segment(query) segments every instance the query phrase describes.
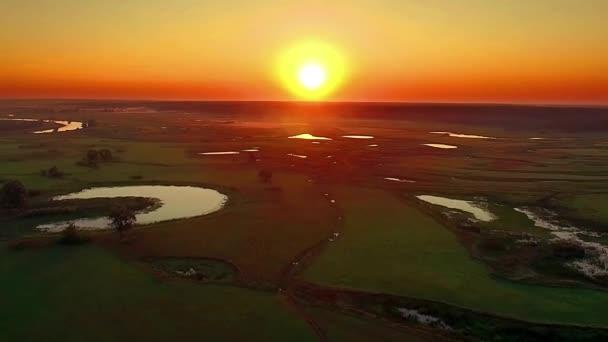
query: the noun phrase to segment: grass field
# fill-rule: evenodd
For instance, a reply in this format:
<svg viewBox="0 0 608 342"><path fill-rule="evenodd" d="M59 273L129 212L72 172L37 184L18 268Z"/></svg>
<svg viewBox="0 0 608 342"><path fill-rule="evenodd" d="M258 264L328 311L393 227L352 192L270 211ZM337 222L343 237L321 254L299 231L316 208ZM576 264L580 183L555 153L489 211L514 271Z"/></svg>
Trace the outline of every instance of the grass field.
<svg viewBox="0 0 608 342"><path fill-rule="evenodd" d="M201 285L184 281L162 281L152 278L133 265L123 262L104 250L94 247L55 247L40 250L10 251L3 248L0 252L0 293L4 293L0 300L0 329L3 341L84 341L119 341L136 340L159 341L174 340L177 336L184 340L258 341L279 340L307 341L314 340L306 325L284 306L277 295L273 294L227 286Z"/></svg>
<svg viewBox="0 0 608 342"><path fill-rule="evenodd" d="M190 103L146 104L143 113L73 111L84 104L44 104L56 108L55 117L97 121L95 128L45 135L28 134L28 127L3 122L0 140L0 182L16 179L38 194L30 200L43 207L49 197L94 186L147 184L190 185L214 188L230 197L226 207L210 215L137 227L122 242L114 232L90 232L90 244L74 248L53 244L58 236L38 234L36 224L108 212L113 201L94 205L77 204L78 212L30 217L8 215L0 220L0 293L9 295L0 296L0 340L58 341L197 340L256 341L277 340L301 341L434 340L446 332L389 316L383 305L369 309L354 299L345 306L323 307L327 297L313 302L292 295L302 279L331 298L344 287L364 292L399 296L404 303L427 300L449 304L437 308L453 307L452 318L471 310L512 318L534 331L536 322L608 328L608 292L590 289L603 283L581 282L558 288L507 280L487 254L479 257L478 242L487 240L508 244L525 235L547 240L553 235L512 208L528 206L555 210L561 218L607 225L608 161L602 134L577 130L576 123L551 123L554 130L546 129L540 117L530 123L508 117L465 116L452 117L452 109L426 115L425 107L405 111L402 116L388 118L359 116L358 107L346 107L345 113L319 111L315 106L281 112L271 105L246 104L257 111L240 112L241 105L195 110ZM443 208L416 202L415 196L423 194L482 201L499 218L491 223L469 222L466 215L446 214ZM90 148L111 150L114 158L95 167L77 166ZM484 316L497 330L463 324L485 337L517 325ZM194 268L210 276L208 281L175 276L175 270ZM466 139L428 133L436 130L490 136L498 139ZM333 138L314 144L310 141L286 138L303 132ZM20 117L48 118L47 110L25 109L15 111ZM43 240L49 247L12 249L7 244ZM66 175L57 179L41 176L40 171L55 166ZM428 148L424 143L454 144L459 148L451 150ZM202 156L199 152L241 151L240 155ZM512 250L506 249L495 255L513 262ZM375 136L370 140L342 138L346 134ZM270 182L261 181L260 170L273 172ZM260 150L251 155L242 151L255 147ZM465 222L471 229L464 232L457 230ZM408 182L393 182L385 177L402 178ZM588 336L605 336L592 329ZM603 234L596 241L608 241Z"/></svg>
<svg viewBox="0 0 608 342"><path fill-rule="evenodd" d="M480 311L538 322L564 323L599 326L608 326L606 315L607 292L570 288L552 288L519 284L498 279L492 276L487 267L471 258L452 232L415 208L384 192L370 189L340 188L332 193L345 213L345 227L342 235L326 249L304 274L306 280L330 286L344 287L435 300Z"/></svg>

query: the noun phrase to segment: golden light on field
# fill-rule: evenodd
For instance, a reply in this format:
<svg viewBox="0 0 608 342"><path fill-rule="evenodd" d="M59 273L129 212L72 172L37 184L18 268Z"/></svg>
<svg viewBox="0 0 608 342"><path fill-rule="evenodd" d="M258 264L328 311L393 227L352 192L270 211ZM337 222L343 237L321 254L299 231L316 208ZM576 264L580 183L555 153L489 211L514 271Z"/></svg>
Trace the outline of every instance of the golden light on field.
<svg viewBox="0 0 608 342"><path fill-rule="evenodd" d="M278 70L281 81L287 89L300 99L309 100L318 100L325 99L345 81L346 75L346 69L344 60L337 50L329 45L319 42L305 42L294 46L283 53L280 57Z"/></svg>

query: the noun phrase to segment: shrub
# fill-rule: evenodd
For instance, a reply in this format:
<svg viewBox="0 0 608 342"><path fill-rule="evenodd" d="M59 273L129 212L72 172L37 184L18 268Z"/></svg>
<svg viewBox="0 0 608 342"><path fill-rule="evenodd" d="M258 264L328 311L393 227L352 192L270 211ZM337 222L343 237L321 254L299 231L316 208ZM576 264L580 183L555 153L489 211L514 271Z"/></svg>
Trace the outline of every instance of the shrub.
<svg viewBox="0 0 608 342"><path fill-rule="evenodd" d="M60 239L59 238L58 243L66 245L77 245L82 244L88 242L88 239L80 234L74 223L71 223L62 231Z"/></svg>
<svg viewBox="0 0 608 342"><path fill-rule="evenodd" d="M28 193L24 185L20 182L16 180L8 182L4 184L0 190L0 204L5 207L10 208L18 209L23 208L27 205L28 197Z"/></svg>
<svg viewBox="0 0 608 342"><path fill-rule="evenodd" d="M108 149L102 149L98 151L99 157L101 160L102 161L107 162L112 160L112 152Z"/></svg>

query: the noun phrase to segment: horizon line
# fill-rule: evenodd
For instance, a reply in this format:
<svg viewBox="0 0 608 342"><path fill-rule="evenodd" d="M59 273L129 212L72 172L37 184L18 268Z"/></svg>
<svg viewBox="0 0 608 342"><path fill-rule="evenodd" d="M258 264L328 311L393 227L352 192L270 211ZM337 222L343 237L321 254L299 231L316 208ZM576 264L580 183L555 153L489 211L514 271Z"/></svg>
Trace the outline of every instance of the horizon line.
<svg viewBox="0 0 608 342"><path fill-rule="evenodd" d="M22 98L0 98L0 101L87 101L109 102L111 101L120 102L190 102L213 103L287 103L310 104L378 104L411 105L469 105L502 106L518 106L541 107L562 107L595 108L608 109L608 102L591 103L563 102L522 102L478 101L425 101L359 100L321 100L317 101L303 100L244 99L245 100L232 99L165 99L143 98L90 98L68 97L42 97L34 98L24 97Z"/></svg>

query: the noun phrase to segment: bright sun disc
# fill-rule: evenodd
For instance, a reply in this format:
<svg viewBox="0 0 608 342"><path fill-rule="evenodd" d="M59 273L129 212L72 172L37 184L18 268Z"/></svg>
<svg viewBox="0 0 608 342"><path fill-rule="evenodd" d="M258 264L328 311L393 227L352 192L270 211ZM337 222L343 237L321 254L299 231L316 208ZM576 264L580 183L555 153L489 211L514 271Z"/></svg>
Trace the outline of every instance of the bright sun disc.
<svg viewBox="0 0 608 342"><path fill-rule="evenodd" d="M344 60L337 50L327 44L314 41L309 41L298 44L287 50L280 57L278 63L278 73L281 80L286 88L300 99L317 101L325 98L337 89L344 81L346 74L346 70Z"/></svg>
<svg viewBox="0 0 608 342"><path fill-rule="evenodd" d="M323 67L317 64L308 64L301 68L299 72L299 80L302 85L306 88L310 89L314 89L318 88L323 85L326 79L326 73Z"/></svg>

